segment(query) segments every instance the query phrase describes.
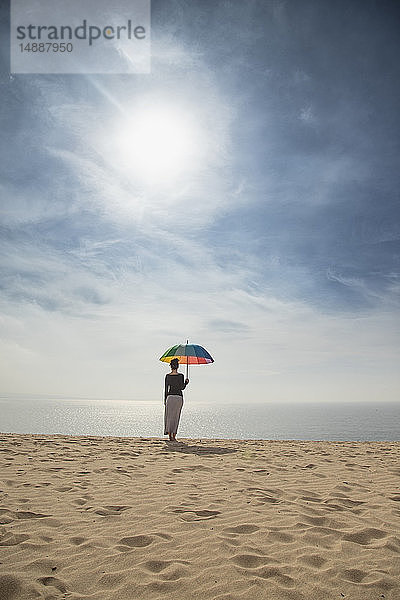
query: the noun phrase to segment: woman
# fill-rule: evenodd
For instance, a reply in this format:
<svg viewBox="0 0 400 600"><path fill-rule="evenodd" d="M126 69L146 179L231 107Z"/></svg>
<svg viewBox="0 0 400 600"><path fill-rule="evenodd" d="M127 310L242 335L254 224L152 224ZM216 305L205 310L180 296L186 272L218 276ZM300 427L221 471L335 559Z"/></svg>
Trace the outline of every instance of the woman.
<svg viewBox="0 0 400 600"><path fill-rule="evenodd" d="M166 375L165 379L164 402L165 407L164 426L164 435L169 435L169 441L176 441L176 437L181 411L183 404L183 397L182 390L186 387L189 382L189 379L184 380L183 374L177 372L179 365L179 360L175 358L170 361L171 372Z"/></svg>

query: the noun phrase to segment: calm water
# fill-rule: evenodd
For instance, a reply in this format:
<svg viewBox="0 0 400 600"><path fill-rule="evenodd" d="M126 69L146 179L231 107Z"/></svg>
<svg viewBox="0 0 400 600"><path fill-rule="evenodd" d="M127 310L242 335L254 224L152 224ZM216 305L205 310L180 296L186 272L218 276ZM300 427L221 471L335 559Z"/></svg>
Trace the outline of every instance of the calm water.
<svg viewBox="0 0 400 600"><path fill-rule="evenodd" d="M249 404L245 406L229 405L197 404L186 402L183 408L178 437L197 438L269 439L376 441L400 441L400 403L361 404L357 403L331 404ZM149 437L163 437L163 405L159 402L76 400L35 400L0 398L0 432L55 434Z"/></svg>

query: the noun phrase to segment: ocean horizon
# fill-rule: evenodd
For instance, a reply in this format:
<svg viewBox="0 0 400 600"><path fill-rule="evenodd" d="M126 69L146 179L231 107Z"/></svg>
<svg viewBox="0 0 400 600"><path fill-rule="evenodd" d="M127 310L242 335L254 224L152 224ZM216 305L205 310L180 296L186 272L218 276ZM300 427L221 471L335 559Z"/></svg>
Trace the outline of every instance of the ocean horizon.
<svg viewBox="0 0 400 600"><path fill-rule="evenodd" d="M370 403L351 402L325 403L247 403L246 405L196 402L185 401L177 437L186 438L251 439L345 441L400 441L400 403L392 402ZM0 401L0 432L5 433L48 434L125 437L163 437L163 405L161 401L75 399L11 397L1 396Z"/></svg>

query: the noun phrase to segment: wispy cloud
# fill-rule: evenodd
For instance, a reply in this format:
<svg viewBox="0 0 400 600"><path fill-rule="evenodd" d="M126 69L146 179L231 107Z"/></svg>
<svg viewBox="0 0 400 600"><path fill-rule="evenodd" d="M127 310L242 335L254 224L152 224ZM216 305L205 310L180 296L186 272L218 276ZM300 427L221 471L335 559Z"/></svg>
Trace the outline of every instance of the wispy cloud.
<svg viewBox="0 0 400 600"><path fill-rule="evenodd" d="M194 3L188 11L170 10L170 3L157 9L153 50L153 75L144 78L48 77L6 80L3 115L13 131L12 142L2 148L2 251L1 317L4 391L119 397L156 398L163 368L157 357L170 345L190 339L206 346L217 360L213 366L193 371L192 399L201 400L212 395L223 401L278 400L377 399L395 396L397 377L394 361L398 346L396 331L398 304L398 174L392 163L394 111L374 109L390 105L388 84L385 95L367 94L366 82L380 76L371 53L365 79L357 79L359 64L337 62L335 40L341 27L332 7L332 37L325 38L319 29L325 18L317 4L306 11L283 2L207 6ZM132 113L142 103L172 106L193 119L199 140L199 158L173 182L143 182L119 151L115 141ZM363 40L370 39L375 52L381 52L371 17ZM349 29L343 45L358 44Z"/></svg>

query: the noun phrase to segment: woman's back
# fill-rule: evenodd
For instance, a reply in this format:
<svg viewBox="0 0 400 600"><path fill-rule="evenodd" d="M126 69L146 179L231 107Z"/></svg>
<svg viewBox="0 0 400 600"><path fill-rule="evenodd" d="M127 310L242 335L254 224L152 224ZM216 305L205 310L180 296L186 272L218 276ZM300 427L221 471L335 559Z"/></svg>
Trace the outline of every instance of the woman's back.
<svg viewBox="0 0 400 600"><path fill-rule="evenodd" d="M174 395L183 395L182 392L185 386L184 381L184 377L182 373L178 373L174 374L167 374L165 379L165 383L167 394Z"/></svg>

